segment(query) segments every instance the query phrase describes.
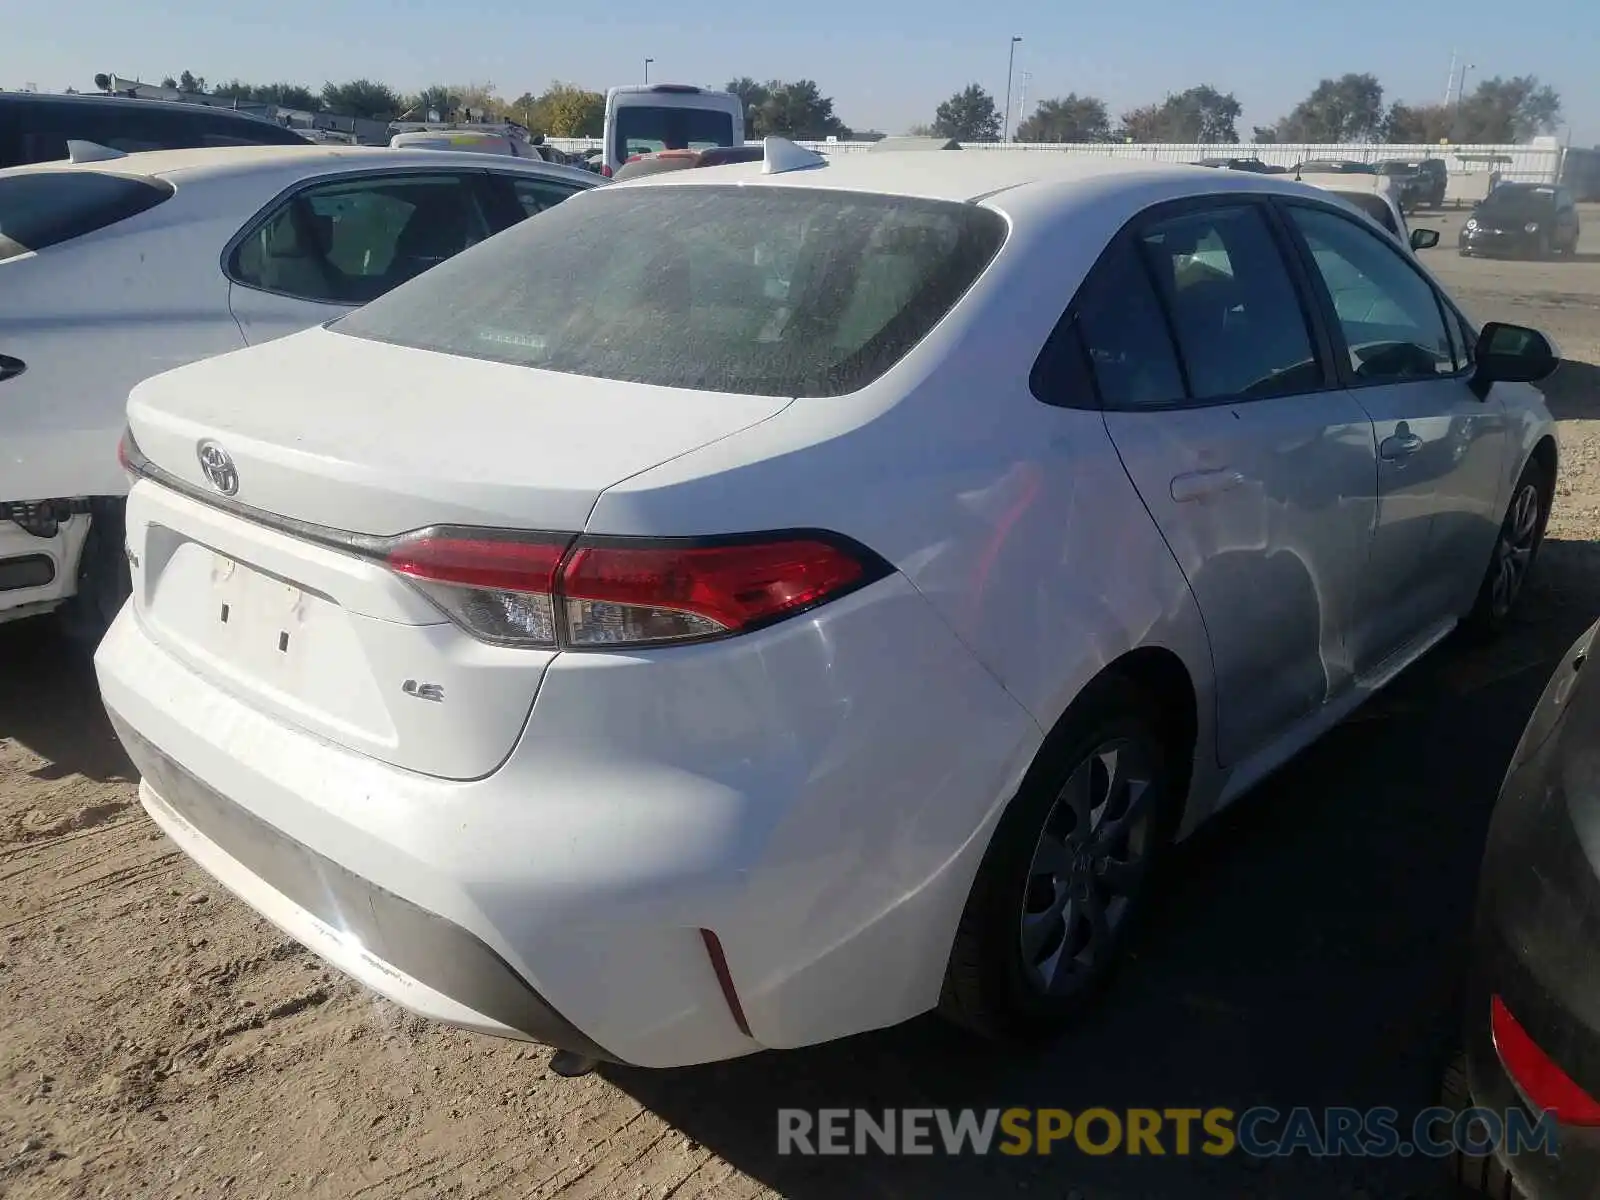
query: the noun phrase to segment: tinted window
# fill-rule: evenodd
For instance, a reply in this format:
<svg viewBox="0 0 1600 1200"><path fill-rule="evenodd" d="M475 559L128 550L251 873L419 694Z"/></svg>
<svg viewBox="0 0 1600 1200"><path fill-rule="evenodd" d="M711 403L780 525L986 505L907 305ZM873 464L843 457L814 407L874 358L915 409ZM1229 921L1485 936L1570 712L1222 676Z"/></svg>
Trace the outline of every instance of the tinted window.
<svg viewBox="0 0 1600 1200"><path fill-rule="evenodd" d="M1189 213L1145 228L1140 239L1176 335L1194 399L1234 396L1263 397L1315 389L1322 380L1296 290L1264 215L1251 205Z"/></svg>
<svg viewBox="0 0 1600 1200"><path fill-rule="evenodd" d="M1498 217L1512 219L1521 216L1547 214L1554 208L1554 188L1512 184L1501 184L1493 190L1480 206L1478 217Z"/></svg>
<svg viewBox="0 0 1600 1200"><path fill-rule="evenodd" d="M523 216L532 216L556 205L568 198L578 190L572 186L539 179L504 177L508 179Z"/></svg>
<svg viewBox="0 0 1600 1200"><path fill-rule="evenodd" d="M972 205L792 188L663 187L594 189L518 226L335 324L340 333L580 375L710 391L799 396L838 395L862 387L895 363L952 307L1000 247L1006 227L998 214Z"/></svg>
<svg viewBox="0 0 1600 1200"><path fill-rule="evenodd" d="M631 155L656 152L666 149L700 149L733 145L733 118L729 113L700 108L621 106L614 110L614 137L616 158L625 162Z"/></svg>
<svg viewBox="0 0 1600 1200"><path fill-rule="evenodd" d="M1107 408L1128 409L1166 406L1185 400L1185 387L1165 321L1146 273L1131 243L1120 239L1103 256L1073 302L1076 329L1051 350L1063 353L1062 365L1049 374L1035 373L1035 394L1052 403L1074 404L1073 356L1086 359L1101 401Z"/></svg>
<svg viewBox="0 0 1600 1200"><path fill-rule="evenodd" d="M1456 371L1451 340L1435 290L1396 248L1356 223L1326 210L1291 206L1291 218L1306 239L1318 271L1330 295L1348 349L1352 374L1360 381L1387 382L1447 375Z"/></svg>
<svg viewBox="0 0 1600 1200"><path fill-rule="evenodd" d="M27 106L0 104L0 122L16 121L20 127L7 142L8 166L66 159L68 140L85 140L130 153L153 150L253 144L306 144L305 139L290 129L224 112L214 112L198 106L166 102L129 100L124 103L81 101L57 103L36 100Z"/></svg>
<svg viewBox="0 0 1600 1200"><path fill-rule="evenodd" d="M0 179L0 260L37 250L92 232L154 207L175 193L171 185L161 181L76 170L39 172Z"/></svg>
<svg viewBox="0 0 1600 1200"><path fill-rule="evenodd" d="M451 173L342 180L305 189L282 203L237 246L230 261L231 274L239 282L269 291L322 302L363 304L489 236L489 228L471 180Z"/></svg>

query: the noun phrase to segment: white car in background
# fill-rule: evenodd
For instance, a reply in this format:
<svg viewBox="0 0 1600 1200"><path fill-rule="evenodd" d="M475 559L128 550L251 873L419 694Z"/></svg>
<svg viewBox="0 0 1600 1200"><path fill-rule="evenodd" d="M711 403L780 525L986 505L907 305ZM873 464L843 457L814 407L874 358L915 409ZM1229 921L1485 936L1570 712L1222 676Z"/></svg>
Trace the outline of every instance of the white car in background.
<svg viewBox="0 0 1600 1200"><path fill-rule="evenodd" d="M668 1067L817 1042L901 1021L933 1008L988 1035L1031 1039L1059 1029L1104 987L1166 843L1185 835L1338 722L1462 623L1485 634L1505 625L1537 552L1556 479L1555 427L1536 387L1557 358L1537 331L1469 321L1403 245L1332 197L1279 177L1073 155L891 152L825 158L771 138L763 162L657 174L581 196L327 326L146 379L130 396L124 451L134 590L95 656L101 690L153 818L199 864L294 937L382 994L446 1022L633 1064ZM1325 276L1334 262L1385 300L1346 312Z"/></svg>
<svg viewBox="0 0 1600 1200"><path fill-rule="evenodd" d="M121 514L127 483L114 458L129 389L142 378L196 359L262 342L341 315L475 243L602 181L589 172L500 156L309 145L194 149L124 155L79 141L75 161L46 163L0 171L0 622L65 607L70 627L92 641L114 615L128 591Z"/></svg>

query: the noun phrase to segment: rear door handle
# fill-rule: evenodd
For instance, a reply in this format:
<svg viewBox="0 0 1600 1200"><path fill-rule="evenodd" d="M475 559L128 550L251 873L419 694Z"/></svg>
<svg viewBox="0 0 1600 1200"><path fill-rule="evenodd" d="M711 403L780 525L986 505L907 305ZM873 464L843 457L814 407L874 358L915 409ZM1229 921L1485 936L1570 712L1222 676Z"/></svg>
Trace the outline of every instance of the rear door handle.
<svg viewBox="0 0 1600 1200"><path fill-rule="evenodd" d="M0 355L0 382L16 377L25 372L27 366L22 360L6 355Z"/></svg>
<svg viewBox="0 0 1600 1200"><path fill-rule="evenodd" d="M1240 472L1231 468L1221 468L1178 475L1171 480L1170 493L1173 500L1180 503L1200 499L1227 491L1245 483L1245 476Z"/></svg>
<svg viewBox="0 0 1600 1200"><path fill-rule="evenodd" d="M1383 440L1380 446L1380 455L1384 460L1393 461L1405 459L1421 449L1423 442L1421 436L1411 433L1393 435Z"/></svg>

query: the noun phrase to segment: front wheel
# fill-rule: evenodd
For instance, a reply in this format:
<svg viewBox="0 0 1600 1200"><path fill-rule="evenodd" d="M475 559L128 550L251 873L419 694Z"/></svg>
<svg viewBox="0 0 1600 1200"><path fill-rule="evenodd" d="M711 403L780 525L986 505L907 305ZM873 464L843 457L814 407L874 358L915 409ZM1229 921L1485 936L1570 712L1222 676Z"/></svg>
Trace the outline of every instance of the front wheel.
<svg viewBox="0 0 1600 1200"><path fill-rule="evenodd" d="M1170 759L1153 705L1133 683L1112 674L1091 685L1047 745L999 823L974 884L953 945L939 1006L942 1015L986 1037L1027 1040L1058 1032L1100 991L1118 960L1133 922L1147 900L1153 863L1170 837Z"/></svg>
<svg viewBox="0 0 1600 1200"><path fill-rule="evenodd" d="M1504 630L1523 591L1542 542L1548 518L1553 481L1546 478L1546 470L1536 461L1529 461L1514 489L1475 603L1464 624L1468 633L1478 637L1492 636Z"/></svg>

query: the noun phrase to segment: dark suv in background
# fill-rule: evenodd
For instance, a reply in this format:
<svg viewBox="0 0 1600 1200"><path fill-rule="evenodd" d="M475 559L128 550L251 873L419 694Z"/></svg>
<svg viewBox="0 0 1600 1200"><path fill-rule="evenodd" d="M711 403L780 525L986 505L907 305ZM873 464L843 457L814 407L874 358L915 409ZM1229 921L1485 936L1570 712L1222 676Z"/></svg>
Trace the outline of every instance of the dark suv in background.
<svg viewBox="0 0 1600 1200"><path fill-rule="evenodd" d="M1438 208L1443 206L1447 188L1448 168L1444 160L1434 158L1419 160L1388 160L1378 164L1379 173L1395 179L1403 206L1407 208Z"/></svg>
<svg viewBox="0 0 1600 1200"><path fill-rule="evenodd" d="M1458 251L1462 256L1487 255L1545 259L1557 254L1575 254L1580 238L1579 218L1571 189L1547 184L1503 183L1493 188L1486 199L1478 204L1458 236Z"/></svg>
<svg viewBox="0 0 1600 1200"><path fill-rule="evenodd" d="M0 91L0 168L68 158L67 141L82 140L130 153L153 150L264 144L306 145L308 140L293 130L259 117L197 104L96 95L55 95Z"/></svg>

